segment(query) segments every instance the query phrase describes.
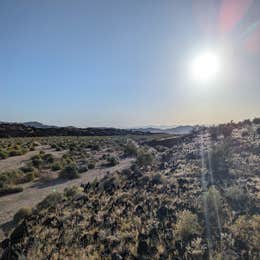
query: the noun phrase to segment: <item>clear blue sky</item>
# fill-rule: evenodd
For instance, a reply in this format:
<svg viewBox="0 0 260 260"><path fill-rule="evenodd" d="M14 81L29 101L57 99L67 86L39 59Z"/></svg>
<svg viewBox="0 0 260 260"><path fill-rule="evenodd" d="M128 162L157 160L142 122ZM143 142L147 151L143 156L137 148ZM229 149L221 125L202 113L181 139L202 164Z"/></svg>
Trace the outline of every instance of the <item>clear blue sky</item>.
<svg viewBox="0 0 260 260"><path fill-rule="evenodd" d="M82 0L29 0L25 1L15 0L0 0L0 121L39 121L50 124L84 126L106 126L127 127L149 125L163 125L211 123L243 119L260 115L260 73L260 50L245 43L252 38L259 40L260 1L242 0L248 2L248 6L242 6L242 15L235 16L233 25L225 1L123 0L98 0L94 1ZM207 87L198 87L196 83L189 80L188 62L198 52L209 46L226 46L228 61L217 81L208 83Z"/></svg>

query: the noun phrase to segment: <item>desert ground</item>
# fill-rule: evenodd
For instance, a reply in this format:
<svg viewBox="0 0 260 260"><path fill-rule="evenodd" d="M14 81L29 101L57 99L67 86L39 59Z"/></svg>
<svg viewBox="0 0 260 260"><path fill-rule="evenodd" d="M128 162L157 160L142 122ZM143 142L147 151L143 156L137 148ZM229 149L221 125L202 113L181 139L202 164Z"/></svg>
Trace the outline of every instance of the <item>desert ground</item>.
<svg viewBox="0 0 260 260"><path fill-rule="evenodd" d="M3 259L25 257L29 259L122 259L259 259L260 223L259 211L260 193L260 150L259 125L246 121L239 124L231 123L210 128L202 127L185 136L154 135L150 136L84 137L59 137L17 138L1 139L0 182L0 210L1 251Z"/></svg>

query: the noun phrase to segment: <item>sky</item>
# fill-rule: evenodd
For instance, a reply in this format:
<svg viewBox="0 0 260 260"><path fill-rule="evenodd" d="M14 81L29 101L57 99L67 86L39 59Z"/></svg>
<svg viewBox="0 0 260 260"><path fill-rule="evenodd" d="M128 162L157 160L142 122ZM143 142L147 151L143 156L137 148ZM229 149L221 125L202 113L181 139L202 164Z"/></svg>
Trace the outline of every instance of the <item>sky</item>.
<svg viewBox="0 0 260 260"><path fill-rule="evenodd" d="M92 0L25 0L0 0L0 121L10 121L14 122L35 121L62 126L71 125L83 127L96 126L132 127L154 125L209 124L240 120L260 116L260 1L246 0L185 0L181 1L167 0ZM191 78L190 65L193 58L209 49L221 54L220 70L216 78L206 82L198 82Z"/></svg>

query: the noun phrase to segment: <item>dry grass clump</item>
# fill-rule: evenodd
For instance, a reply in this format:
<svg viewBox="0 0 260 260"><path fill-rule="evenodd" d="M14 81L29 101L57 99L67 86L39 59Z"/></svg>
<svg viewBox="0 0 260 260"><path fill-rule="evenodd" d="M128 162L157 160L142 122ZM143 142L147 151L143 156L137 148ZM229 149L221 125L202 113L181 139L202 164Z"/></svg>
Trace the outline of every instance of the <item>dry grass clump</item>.
<svg viewBox="0 0 260 260"><path fill-rule="evenodd" d="M179 212L177 215L177 222L175 228L175 233L179 240L185 240L191 236L195 235L199 235L201 232L201 228L198 222L198 219L196 215L187 210L186 210Z"/></svg>

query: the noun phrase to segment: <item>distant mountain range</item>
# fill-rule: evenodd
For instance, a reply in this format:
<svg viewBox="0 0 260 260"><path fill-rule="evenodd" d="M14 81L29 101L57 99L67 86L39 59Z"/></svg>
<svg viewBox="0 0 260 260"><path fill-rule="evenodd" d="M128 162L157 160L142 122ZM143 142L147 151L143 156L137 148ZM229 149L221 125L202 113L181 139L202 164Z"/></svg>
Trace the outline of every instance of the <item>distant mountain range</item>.
<svg viewBox="0 0 260 260"><path fill-rule="evenodd" d="M178 135L187 134L191 133L194 128L193 126L186 125L184 126L180 126L169 128L158 128L153 127L137 128L131 130L137 130L142 132L159 133L170 134L174 134Z"/></svg>
<svg viewBox="0 0 260 260"><path fill-rule="evenodd" d="M1 137L6 136L27 136L34 135L38 136L53 135L115 135L135 133L136 134L148 133L155 134L166 134L185 135L191 133L194 127L189 125L173 127L148 127L128 129L121 129L101 127L78 128L73 126L63 127L56 126L43 124L37 121L31 121L27 122L20 123L4 122L0 122L0 127Z"/></svg>

